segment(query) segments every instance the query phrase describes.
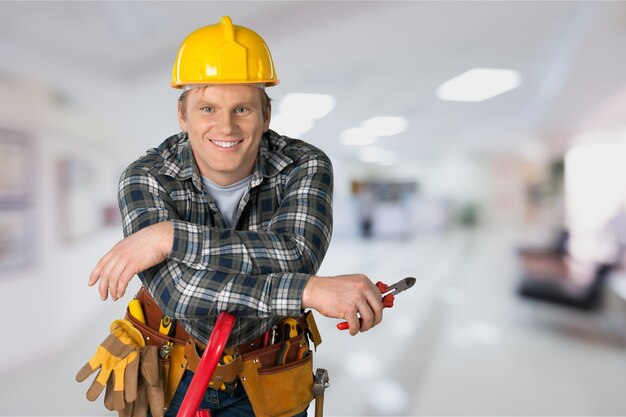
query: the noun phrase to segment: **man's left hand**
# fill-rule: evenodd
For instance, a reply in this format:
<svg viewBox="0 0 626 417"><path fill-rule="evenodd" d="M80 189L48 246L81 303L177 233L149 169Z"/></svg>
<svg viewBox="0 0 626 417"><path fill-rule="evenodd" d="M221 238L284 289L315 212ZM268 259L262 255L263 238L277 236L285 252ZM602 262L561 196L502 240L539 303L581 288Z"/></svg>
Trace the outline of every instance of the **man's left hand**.
<svg viewBox="0 0 626 417"><path fill-rule="evenodd" d="M114 301L123 296L130 281L134 275L160 263L164 261L170 252L173 244L173 225L171 221L165 221L144 228L118 242L97 264L91 273L88 283L91 287L99 281L99 290L102 300L106 300L109 293Z"/></svg>

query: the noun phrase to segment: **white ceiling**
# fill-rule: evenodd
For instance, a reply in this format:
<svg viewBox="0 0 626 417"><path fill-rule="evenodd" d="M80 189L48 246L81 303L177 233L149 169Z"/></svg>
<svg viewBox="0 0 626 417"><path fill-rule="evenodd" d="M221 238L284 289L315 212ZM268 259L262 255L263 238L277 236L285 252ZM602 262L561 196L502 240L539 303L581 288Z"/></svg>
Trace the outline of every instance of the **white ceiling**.
<svg viewBox="0 0 626 417"><path fill-rule="evenodd" d="M371 2L344 1L340 2L257 2L138 2L0 3L0 71L41 78L61 86L92 80L120 88L148 79L168 84L171 64L179 43L192 29L216 22L221 15L230 14L235 24L247 26L262 34L272 51L281 84L269 92L276 101L289 92L327 93L336 96L337 108L303 137L336 154L351 159L353 150L339 144L338 133L376 115L395 115L408 117L410 125L406 132L382 141L383 147L399 150L407 160L452 150L484 151L514 149L532 141L557 146L581 128L617 127L626 125L625 102L615 96L626 97L626 2L577 1L539 2ZM475 66L517 69L523 75L522 87L481 103L459 103L438 101L435 96L437 85ZM614 103L603 114L597 115L607 102Z"/></svg>

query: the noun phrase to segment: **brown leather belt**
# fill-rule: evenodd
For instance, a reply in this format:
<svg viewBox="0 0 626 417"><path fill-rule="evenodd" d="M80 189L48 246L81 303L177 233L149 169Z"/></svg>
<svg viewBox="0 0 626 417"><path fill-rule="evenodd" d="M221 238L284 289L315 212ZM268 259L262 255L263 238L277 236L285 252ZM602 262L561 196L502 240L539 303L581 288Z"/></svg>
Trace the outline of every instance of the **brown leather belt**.
<svg viewBox="0 0 626 417"><path fill-rule="evenodd" d="M240 373L243 369L243 362L241 354L260 348L262 345L263 338L260 337L235 347L226 347L224 350L224 355L228 354L233 356L233 361L227 364L221 364L215 369L208 387L221 387L223 382L226 384L235 382ZM185 356L187 360L186 368L195 373L198 367L205 345L191 337L185 347Z"/></svg>
<svg viewBox="0 0 626 417"><path fill-rule="evenodd" d="M223 383L227 385L235 382L243 369L243 361L242 356L252 351L259 349L263 347L263 335L257 338L234 347L225 347L224 354L232 355L233 361L227 364L220 364L215 370L209 384L210 388L217 387L221 387ZM185 348L186 368L194 373L197 370L202 353L206 346L194 338L189 338L186 344ZM309 310L304 316L296 318L297 322L303 332L308 333L310 338L314 342L315 348L321 342L321 338L312 314Z"/></svg>
<svg viewBox="0 0 626 417"><path fill-rule="evenodd" d="M190 338L187 342L186 351L186 355L188 362L187 369L193 372L196 371L201 357L206 345L194 338ZM263 337L259 337L251 341L239 345L235 347L228 347L224 348L224 354L234 355L234 353L244 354L248 352L262 347ZM226 365L220 365L221 368Z"/></svg>

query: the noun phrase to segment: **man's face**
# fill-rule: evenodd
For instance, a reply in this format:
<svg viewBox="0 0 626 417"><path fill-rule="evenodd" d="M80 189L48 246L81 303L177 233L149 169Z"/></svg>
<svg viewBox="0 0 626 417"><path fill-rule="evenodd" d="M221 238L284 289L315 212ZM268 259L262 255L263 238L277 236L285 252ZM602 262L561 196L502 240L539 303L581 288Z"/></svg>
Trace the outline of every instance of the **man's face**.
<svg viewBox="0 0 626 417"><path fill-rule="evenodd" d="M250 175L254 166L263 132L269 129L270 115L263 115L261 96L262 92L257 86L242 85L214 85L192 89L187 96L186 114L183 115L179 104L178 118L181 129L188 134L193 153L201 175L222 186L230 185Z"/></svg>

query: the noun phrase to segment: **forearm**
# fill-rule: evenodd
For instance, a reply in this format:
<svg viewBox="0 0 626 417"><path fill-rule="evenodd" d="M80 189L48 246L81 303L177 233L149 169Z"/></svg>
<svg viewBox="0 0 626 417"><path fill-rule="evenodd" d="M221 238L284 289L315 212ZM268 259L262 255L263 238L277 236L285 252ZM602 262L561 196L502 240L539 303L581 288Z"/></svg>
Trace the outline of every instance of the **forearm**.
<svg viewBox="0 0 626 417"><path fill-rule="evenodd" d="M228 273L257 275L278 272L316 273L327 250L331 233L330 227L318 222L311 221L312 224L307 231L303 231L304 235L298 235L291 233L279 233L272 227L268 230L244 231L203 226L179 220L173 220L174 230L172 248L169 259L180 262L193 269L209 269Z"/></svg>
<svg viewBox="0 0 626 417"><path fill-rule="evenodd" d="M166 314L178 319L194 320L214 317L220 312L225 311L240 317L263 318L274 316L299 315L302 307L302 294L309 277L309 274L289 273L275 273L264 275L229 274L215 271L200 271L169 261L139 275Z"/></svg>

